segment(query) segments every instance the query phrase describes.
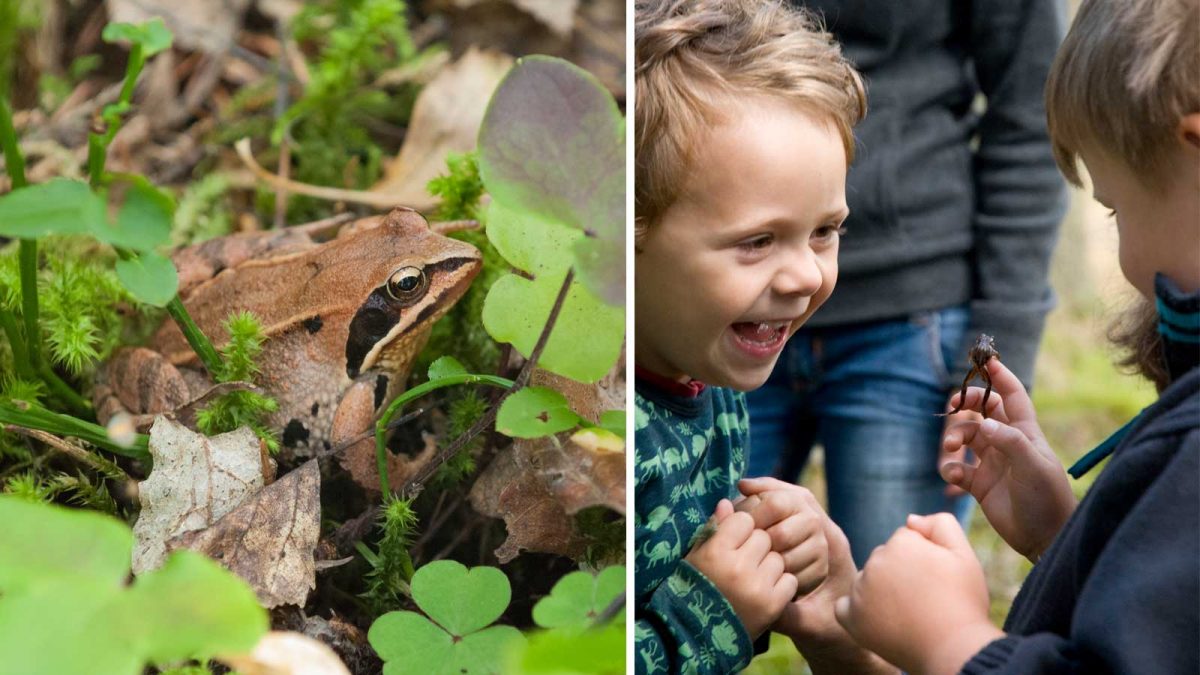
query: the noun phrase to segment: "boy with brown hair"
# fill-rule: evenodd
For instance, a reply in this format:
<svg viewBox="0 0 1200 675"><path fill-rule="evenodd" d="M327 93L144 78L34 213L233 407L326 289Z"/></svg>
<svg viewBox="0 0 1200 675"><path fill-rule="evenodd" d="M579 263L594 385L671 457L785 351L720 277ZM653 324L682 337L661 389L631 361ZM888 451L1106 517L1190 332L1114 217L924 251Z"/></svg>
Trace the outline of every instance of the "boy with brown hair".
<svg viewBox="0 0 1200 675"><path fill-rule="evenodd" d="M1158 386L1160 398L1069 470L1077 478L1108 456L1112 458L1082 501L1076 504L1062 468L1040 430L1031 401L1013 374L994 358L987 366L997 393L987 403L990 419L960 424L948 430L943 444L953 453L969 445L980 456L977 464L957 462L943 466L943 478L971 493L999 535L1036 564L1011 607L1003 632L990 624L983 571L958 524L949 515L914 516L871 556L848 595L837 602L837 617L858 642L910 673L1151 673L1168 675L1200 672L1200 394L1200 4L1192 0L1085 0L1057 57L1046 88L1050 135L1064 175L1080 186L1076 158L1087 166L1095 199L1112 210L1118 224L1120 269L1149 309L1135 312L1136 327L1118 341L1131 352L1128 360ZM984 391L974 387L966 393L965 407L979 411Z"/></svg>
<svg viewBox="0 0 1200 675"><path fill-rule="evenodd" d="M748 421L743 392L763 384L787 338L828 298L836 280L838 242L845 213L845 177L855 147L851 129L866 112L862 83L833 40L806 16L779 3L756 0L663 0L636 2L636 228L635 589L637 672L731 672L746 666L752 655L752 642L771 626L794 596L821 586L828 570L827 532L837 532L806 489L773 481L743 482L742 491L750 496L735 514L730 499L741 499L736 486L744 470Z"/></svg>

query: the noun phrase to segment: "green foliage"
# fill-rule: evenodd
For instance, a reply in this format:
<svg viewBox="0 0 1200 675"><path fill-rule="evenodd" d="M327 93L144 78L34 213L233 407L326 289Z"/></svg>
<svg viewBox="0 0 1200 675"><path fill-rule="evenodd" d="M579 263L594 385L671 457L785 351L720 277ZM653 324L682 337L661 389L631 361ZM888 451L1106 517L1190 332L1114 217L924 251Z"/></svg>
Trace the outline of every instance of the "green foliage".
<svg viewBox="0 0 1200 675"><path fill-rule="evenodd" d="M371 568L367 575L367 589L363 596L371 606L374 614L380 614L399 605L401 596L410 594L409 583L414 573L413 564L409 551L412 541L412 535L418 523L418 517L411 507L411 502L386 494L384 498L384 503L378 523L382 533L377 550L367 558Z"/></svg>
<svg viewBox="0 0 1200 675"><path fill-rule="evenodd" d="M264 418L278 409L278 403L272 398L256 391L239 390L227 393L217 398L210 404L197 412L196 421L198 429L206 435L214 435L247 426L266 442L271 452L278 452L279 442L274 433L268 426ZM252 313L245 311L230 316L224 324L229 340L221 351L224 363L222 370L215 378L218 382L251 382L259 371L255 361L260 354L265 336L257 319Z"/></svg>
<svg viewBox="0 0 1200 675"><path fill-rule="evenodd" d="M516 438L534 438L549 435L570 429L578 425L581 418L572 411L564 395L555 390L543 387L525 387L506 398L501 406L496 419L496 429L502 433Z"/></svg>
<svg viewBox="0 0 1200 675"><path fill-rule="evenodd" d="M537 602L533 609L533 621L543 628L567 628L584 629L592 626L613 601L625 592L625 566L616 565L604 569L598 574L581 571L571 573L561 578L552 589L550 594ZM623 609L614 620L624 621Z"/></svg>
<svg viewBox="0 0 1200 675"><path fill-rule="evenodd" d="M31 502L39 503L48 502L52 499L54 491L52 487L46 483L32 470L15 474L5 480L3 492L16 498Z"/></svg>
<svg viewBox="0 0 1200 675"><path fill-rule="evenodd" d="M86 672L96 675L133 675L149 664L249 650L268 629L267 613L258 604L253 592L243 581L202 555L187 550L174 553L160 569L144 574L127 587L133 538L126 524L99 514L31 503L8 496L0 496L0 575L0 653L5 654L5 668L29 675Z"/></svg>
<svg viewBox="0 0 1200 675"><path fill-rule="evenodd" d="M616 515L612 510L602 506L594 506L579 511L574 518L577 531L584 535L589 542L585 554L585 560L589 565L597 567L618 564L625 560L625 519Z"/></svg>
<svg viewBox="0 0 1200 675"><path fill-rule="evenodd" d="M116 516L119 508L103 482L94 482L85 474L80 472L73 476L66 474L59 474L52 479L51 485L55 495L66 493L68 503Z"/></svg>
<svg viewBox="0 0 1200 675"><path fill-rule="evenodd" d="M623 410L611 410L603 412L600 418L600 427L624 439L626 434L626 412Z"/></svg>
<svg viewBox="0 0 1200 675"><path fill-rule="evenodd" d="M489 402L475 390L464 390L457 398L453 399L448 408L448 438L457 438L463 434L481 417L487 412ZM484 435L475 437L458 452L441 466L433 479L433 485L443 488L458 484L476 471L475 453L483 446Z"/></svg>
<svg viewBox="0 0 1200 675"><path fill-rule="evenodd" d="M491 285L483 312L483 324L496 341L511 343L522 355L530 355L570 268L576 275L538 365L581 382L594 382L607 373L619 355L624 336L624 122L611 97L589 74L564 61L541 56L519 60L494 93L479 132L479 167L483 182L493 199L487 214L487 236L507 261L526 275L507 274Z"/></svg>
<svg viewBox="0 0 1200 675"><path fill-rule="evenodd" d="M624 121L613 99L591 74L561 59L534 55L521 60L508 74L492 96L479 136L481 176L494 200L515 212L535 216L544 223L576 230L579 234L567 256L589 290L610 305L624 305L625 168Z"/></svg>
<svg viewBox="0 0 1200 675"><path fill-rule="evenodd" d="M137 25L125 23L111 23L105 26L102 32L102 39L110 43L127 42L141 47L144 56L148 57L170 47L172 43L172 34L166 27L162 19L157 17L147 22Z"/></svg>
<svg viewBox="0 0 1200 675"><path fill-rule="evenodd" d="M405 673L456 674L499 673L498 655L515 642L524 640L522 634L511 626L491 625L506 609L511 598L511 586L503 572L493 567L477 567L469 569L456 561L443 560L430 563L417 570L412 579L412 598L425 615L409 611L391 612L378 618L369 629L368 640L385 662L384 675L401 675Z"/></svg>
<svg viewBox="0 0 1200 675"><path fill-rule="evenodd" d="M310 67L310 80L302 96L281 116L272 134L273 144L278 145L288 131L295 144L292 151L295 179L308 183L365 188L381 176L383 153L368 131L373 119L399 125L406 124L417 92L415 86L405 85L393 93L370 85L384 71L407 64L419 57L408 29L406 3L401 0L347 0L342 2L307 5L293 20L293 34L301 43L320 42L320 52ZM289 215L302 221L327 214L327 205L297 196L289 202ZM273 201L260 203L260 207L273 206Z"/></svg>
<svg viewBox="0 0 1200 675"><path fill-rule="evenodd" d="M228 178L222 173L210 173L186 186L175 213L171 237L172 246L189 245L227 234L232 230L232 214L225 201L230 185Z"/></svg>
<svg viewBox="0 0 1200 675"><path fill-rule="evenodd" d="M428 192L439 197L441 201L433 217L438 220L479 219L479 201L484 191L484 187L479 173L477 151L467 153L449 153L445 159L450 174L432 179L427 185Z"/></svg>

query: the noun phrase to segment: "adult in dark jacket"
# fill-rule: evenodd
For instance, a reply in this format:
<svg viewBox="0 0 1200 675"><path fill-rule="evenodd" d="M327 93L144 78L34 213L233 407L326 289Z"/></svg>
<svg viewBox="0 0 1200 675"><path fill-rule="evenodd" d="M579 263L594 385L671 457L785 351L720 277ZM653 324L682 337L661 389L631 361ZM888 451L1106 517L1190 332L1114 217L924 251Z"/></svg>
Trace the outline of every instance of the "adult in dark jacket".
<svg viewBox="0 0 1200 675"><path fill-rule="evenodd" d="M868 82L869 114L856 130L860 150L848 177L847 196L850 212L840 254L838 287L826 305L790 341L767 385L749 395L752 429L748 476L771 475L795 481L815 441L823 445L831 516L846 531L857 564L911 514L953 509L964 521L971 503L937 476L945 403L967 372L966 349L980 331L992 335L1006 363L1028 387L1044 319L1053 302L1047 278L1052 249L1065 204L1065 189L1056 169L1046 131L1042 91L1046 73L1061 36L1061 3L1054 0L841 0L806 0L802 4L821 17Z"/></svg>

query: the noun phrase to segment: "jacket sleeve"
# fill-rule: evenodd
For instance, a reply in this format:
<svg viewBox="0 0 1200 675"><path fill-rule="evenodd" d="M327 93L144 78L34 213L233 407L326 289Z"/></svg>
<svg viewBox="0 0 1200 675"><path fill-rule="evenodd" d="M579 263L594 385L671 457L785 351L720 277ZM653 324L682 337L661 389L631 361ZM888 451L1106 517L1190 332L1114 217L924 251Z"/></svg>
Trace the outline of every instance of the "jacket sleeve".
<svg viewBox="0 0 1200 675"><path fill-rule="evenodd" d="M971 4L969 49L979 87L986 98L986 110L978 123L978 145L973 168L976 200L973 225L976 284L971 303L971 327L965 339L971 341L979 331L993 335L1006 364L1029 389L1032 383L1034 361L1045 318L1055 301L1048 282L1049 263L1067 200L1065 182L1057 170L1048 137L1043 91L1051 63L1062 36L1064 16L1057 0L977 0ZM970 343L962 345L965 354Z"/></svg>
<svg viewBox="0 0 1200 675"><path fill-rule="evenodd" d="M1063 584L1082 583L1067 634L1044 632L1021 636L1010 635L988 644L961 669L967 675L1017 675L1107 673L1115 675L1200 673L1200 648L1196 647L1200 628L1200 430L1194 429L1179 442L1170 465L1119 523L1098 514L1094 527L1116 527L1112 539L1103 547L1086 578L1077 581L1063 580Z"/></svg>
<svg viewBox="0 0 1200 675"><path fill-rule="evenodd" d="M647 602L640 602L636 610L635 643L636 674L643 675L663 673L731 673L745 668L753 656L753 647L745 630L729 603L704 575L686 562L681 561L673 572L650 594Z"/></svg>

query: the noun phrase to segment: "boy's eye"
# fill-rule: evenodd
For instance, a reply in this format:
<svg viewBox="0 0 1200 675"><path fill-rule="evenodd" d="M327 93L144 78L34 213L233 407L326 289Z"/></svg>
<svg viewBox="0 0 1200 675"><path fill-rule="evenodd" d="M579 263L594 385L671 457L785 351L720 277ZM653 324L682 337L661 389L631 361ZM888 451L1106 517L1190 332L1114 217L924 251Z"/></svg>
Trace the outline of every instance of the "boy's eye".
<svg viewBox="0 0 1200 675"><path fill-rule="evenodd" d="M762 235L741 242L738 244L738 248L749 251L759 250L768 246L772 241L771 235Z"/></svg>
<svg viewBox="0 0 1200 675"><path fill-rule="evenodd" d="M845 234L846 228L841 225L827 225L819 228L814 231L813 236L818 239L824 240L829 239L836 235L841 236Z"/></svg>

